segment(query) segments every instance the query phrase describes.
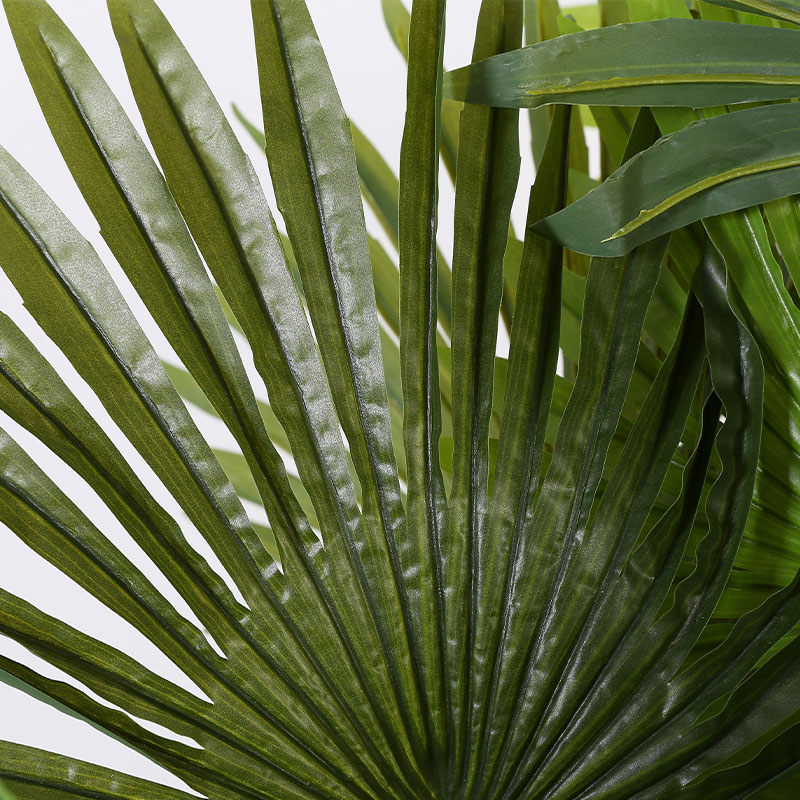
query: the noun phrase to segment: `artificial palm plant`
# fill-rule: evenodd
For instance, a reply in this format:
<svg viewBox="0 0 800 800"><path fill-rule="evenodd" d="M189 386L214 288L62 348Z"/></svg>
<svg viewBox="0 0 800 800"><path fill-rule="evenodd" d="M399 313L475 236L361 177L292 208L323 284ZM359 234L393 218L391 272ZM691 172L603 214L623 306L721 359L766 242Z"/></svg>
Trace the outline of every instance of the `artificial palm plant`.
<svg viewBox="0 0 800 800"><path fill-rule="evenodd" d="M43 0L3 0L17 46L50 128L116 259L183 363L162 365L95 251L11 156L0 149L0 264L40 326L67 356L209 545L223 569L212 570L50 364L7 316L0 317L0 407L85 478L195 615L198 625L179 612L10 436L0 432L0 519L26 543L148 637L199 690L183 690L123 653L2 591L0 631L79 682L80 689L1 656L2 679L52 701L140 751L208 798L523 798L572 799L794 797L800 754L800 467L800 313L798 309L800 150L800 75L796 0L607 0L564 17L554 1L483 0L471 65L442 78L444 0L383 1L391 33L408 60L408 94L399 183L373 146L348 123L303 0L252 0L265 129L247 123L264 144L285 235L276 227L251 165L191 58L153 0L107 0L113 26L158 165L82 48ZM187 793L33 748L0 743L0 797L189 798ZM536 171L525 232L509 231L509 211L519 181L519 107L530 107ZM456 185L452 271L435 244L440 154ZM241 452L213 452L180 397L220 416ZM602 141L602 185L589 177L583 130L596 124ZM258 402L233 339L242 333L270 400ZM397 261L365 230L362 192L400 256ZM239 498L260 500L270 520L269 531L251 525ZM509 359L496 357L498 323L510 329Z"/></svg>

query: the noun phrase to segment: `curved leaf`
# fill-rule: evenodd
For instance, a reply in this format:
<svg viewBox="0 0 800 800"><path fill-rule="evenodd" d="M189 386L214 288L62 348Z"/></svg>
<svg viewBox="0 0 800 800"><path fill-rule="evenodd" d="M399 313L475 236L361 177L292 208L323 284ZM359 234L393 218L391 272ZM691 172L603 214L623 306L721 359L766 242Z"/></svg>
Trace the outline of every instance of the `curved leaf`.
<svg viewBox="0 0 800 800"><path fill-rule="evenodd" d="M705 218L800 192L800 104L789 103L757 107L698 121L661 139L650 148L622 166L607 181L562 211L538 222L535 227L536 232L555 238L570 248L595 255L621 255L647 240Z"/></svg>
<svg viewBox="0 0 800 800"><path fill-rule="evenodd" d="M317 671L342 708L361 707L357 716L368 721L375 700L350 656L335 621L329 618L324 598L310 592L295 591L269 561L226 476L192 422L150 346L93 250L77 233L18 164L0 150L0 230L0 258L7 273L46 332L57 341L85 379L101 395L111 415L173 493L206 538L250 606L271 623L269 650L287 672L301 678ZM333 671L323 666L319 653L339 652ZM53 302L60 302L61 314L47 314ZM297 620L304 620L313 634L311 640Z"/></svg>
<svg viewBox="0 0 800 800"><path fill-rule="evenodd" d="M42 1L4 0L8 17L22 60L60 150L101 227L102 234L166 336L220 414L250 462L281 548L287 536L315 538L289 490L282 461L266 436L249 381L209 279L183 219L158 168L121 107L90 59L57 15Z"/></svg>
<svg viewBox="0 0 800 800"><path fill-rule="evenodd" d="M670 19L617 25L563 36L449 72L445 77L444 89L446 96L472 103L498 106L535 108L548 103L562 103L619 106L689 106L698 107L796 97L800 96L800 69L795 56L800 40L800 31L768 28L699 20Z"/></svg>
<svg viewBox="0 0 800 800"><path fill-rule="evenodd" d="M772 18L785 20L800 25L800 4L795 0L707 0L707 2L735 10L750 12Z"/></svg>

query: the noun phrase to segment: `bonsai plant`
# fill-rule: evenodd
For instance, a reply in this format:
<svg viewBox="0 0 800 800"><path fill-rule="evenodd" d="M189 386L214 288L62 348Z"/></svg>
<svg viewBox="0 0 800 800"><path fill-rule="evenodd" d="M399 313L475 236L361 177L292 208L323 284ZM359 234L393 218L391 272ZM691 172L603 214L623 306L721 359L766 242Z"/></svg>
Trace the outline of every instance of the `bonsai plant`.
<svg viewBox="0 0 800 800"><path fill-rule="evenodd" d="M157 502L108 435L9 316L0 316L0 407L89 483L195 616L181 613L8 433L0 432L0 518L20 539L148 637L199 690L189 692L112 647L0 589L0 631L72 678L81 689L0 655L0 676L134 747L208 798L543 798L550 800L793 797L800 758L799 338L797 292L800 190L798 8L794 0L609 0L562 16L555 1L483 0L471 64L443 76L444 0L383 1L390 32L408 61L408 91L399 180L346 116L303 0L251 0L264 120L246 125L264 145L284 233L277 226L248 158L194 62L153 0L107 0L112 24L157 163L79 43L44 0L3 0L19 53L53 135L116 260L183 363L163 365L98 255L15 159L0 149L0 265L43 330L62 350L187 516L173 517ZM0 797L189 798L192 794L36 748L0 743ZM536 170L525 231L509 231L509 214L519 177L519 108L530 108ZM436 248L440 154L456 185L452 266ZM213 411L236 439L240 452L215 452L196 428L185 401ZM602 183L589 176L583 130L596 125L602 142ZM234 339L244 336L270 399L259 403ZM362 194L397 249L396 258L365 230ZM191 523L222 565L215 570L189 541ZM241 498L262 502L270 528L251 524ZM496 357L499 324L511 333L508 359Z"/></svg>

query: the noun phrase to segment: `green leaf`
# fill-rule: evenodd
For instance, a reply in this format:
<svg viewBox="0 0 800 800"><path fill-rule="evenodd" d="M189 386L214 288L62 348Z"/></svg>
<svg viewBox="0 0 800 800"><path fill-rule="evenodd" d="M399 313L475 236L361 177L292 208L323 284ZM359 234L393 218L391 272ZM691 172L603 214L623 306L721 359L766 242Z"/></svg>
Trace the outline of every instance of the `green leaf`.
<svg viewBox="0 0 800 800"><path fill-rule="evenodd" d="M319 357L285 259L276 230L254 172L201 75L162 15L149 0L112 0L112 17L138 102L173 191L208 264L252 346L257 369L265 381L274 408L286 433L300 474L314 507L304 509L311 524L318 522L326 545L325 562L315 566L301 548L293 557L285 549L281 556L287 570L303 569L309 573L308 591L320 581L316 573L334 572L338 578L328 589L339 614L353 616L363 647L372 646L362 633L370 633L368 604L356 601L360 594L358 568L353 565L357 541L364 533L333 406ZM249 494L249 499L259 502L249 489L257 487L257 475L232 453L223 456L235 487ZM274 531L274 516L267 510Z"/></svg>
<svg viewBox="0 0 800 800"><path fill-rule="evenodd" d="M797 287L800 280L800 241L797 237L797 232L800 228L800 204L797 196L780 198L764 204L764 211L772 234L783 261L791 277L792 283Z"/></svg>
<svg viewBox="0 0 800 800"><path fill-rule="evenodd" d="M291 773L310 768L318 785L325 786L326 779L341 780L343 770L332 765L329 754L321 755L327 738L297 706L292 712L289 696L278 694L277 686L262 682L262 697L256 699L252 690L232 689L225 661L216 654L198 629L180 617L146 577L117 548L113 546L42 472L8 435L0 430L0 464L3 478L0 482L0 504L5 522L27 545L67 574L93 595L145 635L192 680L216 702L228 700L229 719L233 720L237 705L271 722L265 732L273 767ZM18 620L23 613L11 611L11 598L5 597L2 605ZM270 702L266 702L265 688L272 688ZM173 689L172 696L177 699L178 689ZM193 716L197 716L197 706L194 702ZM17 635L6 627L6 634Z"/></svg>
<svg viewBox="0 0 800 800"><path fill-rule="evenodd" d="M402 0L381 0L381 4L385 23L394 43L407 63L409 59L409 36L411 16Z"/></svg>
<svg viewBox="0 0 800 800"><path fill-rule="evenodd" d="M523 522L536 494L558 357L559 313L563 254L559 246L529 231L523 249L517 300L512 327L503 416L495 481L485 532L478 545L475 569L478 580L474 590L477 607L484 611L476 619L472 653L473 667L470 678L470 727L475 748L480 747L485 735L487 698L494 672L493 658L500 634L498 620L503 613L509 554L517 548ZM568 158L569 109L558 109L554 115L550 135L529 201L528 219L533 220L565 203ZM468 778L470 786L474 783L479 764L473 763Z"/></svg>
<svg viewBox="0 0 800 800"><path fill-rule="evenodd" d="M746 11L772 18L784 20L796 24L800 24L800 3L795 0L706 0L713 4L740 11Z"/></svg>
<svg viewBox="0 0 800 800"><path fill-rule="evenodd" d="M581 341L581 356L587 368L581 370L561 420L553 456L532 513L527 517L509 557L508 580L503 606L502 634L497 651L497 664L489 698L487 735L481 757L482 767L477 786L479 792L494 791L502 775L502 766L511 767L513 763L505 761L508 734L515 726L497 728L492 721L505 716L515 719L527 690L526 666L536 630L522 610L529 607L542 608L551 582L559 574L561 558L567 558L575 544L568 544L584 527L602 472L602 464L621 410L633 365L646 308L654 288L667 242L662 239L622 261L595 261L588 278ZM652 128L645 117L632 136L631 148L641 148L650 140ZM537 559L534 569L523 567L535 530Z"/></svg>
<svg viewBox="0 0 800 800"><path fill-rule="evenodd" d="M445 100L441 102L440 117L440 151L446 169L451 179L455 180L457 165L457 156L461 103ZM385 23L393 41L405 60L409 61L409 36L411 16L402 0L381 0Z"/></svg>
<svg viewBox="0 0 800 800"><path fill-rule="evenodd" d="M800 190L800 149L797 142L797 132L800 128L800 106L790 103L757 107L699 121L663 138L650 148L624 165L605 183L562 211L537 223L536 232L556 238L574 249L596 255L619 255L654 237L687 225L697 220L793 194Z"/></svg>
<svg viewBox="0 0 800 800"><path fill-rule="evenodd" d="M355 125L351 123L351 128L362 193L395 247L398 247L399 235L399 181L381 155ZM445 259L437 247L437 294L439 319L446 333L450 335L452 315L452 275ZM376 293L378 297L378 308L386 319L386 312L380 302L381 298L378 292L378 275L373 258L373 269L375 273ZM370 238L371 253L377 244ZM399 324L396 332L399 336Z"/></svg>
<svg viewBox="0 0 800 800"><path fill-rule="evenodd" d="M795 55L800 39L800 32L698 20L670 19L616 25L606 28L567 35L447 73L444 86L446 96L472 103L532 109L548 103L624 106L704 106L800 97L800 72Z"/></svg>
<svg viewBox="0 0 800 800"><path fill-rule="evenodd" d="M340 534L339 519L355 528L358 513L344 449L335 437L322 438L321 432L338 427L319 357L266 201L251 165L199 71L161 13L150 0L109 0L111 16L137 102L171 189L206 262L251 345L257 370L264 380L274 408L290 442L295 461L324 523L326 539Z"/></svg>
<svg viewBox="0 0 800 800"><path fill-rule="evenodd" d="M399 192L399 182L392 170L377 150L352 121L350 124L362 194L395 248L398 246L399 226L398 212ZM395 299L400 295L396 290L392 296L392 282L397 280L397 267L377 240L368 234L369 246L378 310L393 330L399 336L398 304ZM452 316L451 303L452 278L449 267L441 251L437 249L439 321L449 336ZM257 143L264 147L265 139L263 132L249 122L234 105L234 112Z"/></svg>
<svg viewBox="0 0 800 800"><path fill-rule="evenodd" d="M209 543L251 607L272 622L270 638L285 643L278 651L282 669L300 678L318 672L340 709L332 717L353 716L350 706L362 708L357 716L368 721L373 700L366 686L321 598L310 592L291 591L253 531L229 481L193 423L125 303L92 250L24 171L7 155L0 153L0 197L2 201L0 253L6 272L45 331L56 340L84 378L102 398L110 414L164 482ZM333 673L319 659L320 652L340 652ZM306 631L286 616L284 608L307 623ZM48 313L55 302L61 308L58 315ZM29 412L20 419L32 420Z"/></svg>
<svg viewBox="0 0 800 800"><path fill-rule="evenodd" d="M399 716L406 733L401 742L415 753L425 752L426 741L419 688L409 651L409 625L396 540L405 523L392 440L389 408L383 376L372 273L350 128L307 9L302 4L280 0L253 0L252 7L265 126L266 150L276 196L297 259L312 321L341 424L347 437L363 491L364 523L360 538L349 547L376 627L394 697L386 699L389 720Z"/></svg>
<svg viewBox="0 0 800 800"><path fill-rule="evenodd" d="M488 510L489 432L493 403L493 385L498 318L503 286L503 260L509 233L510 212L519 176L519 121L517 111L467 106L461 116L454 216L452 370L453 466L448 526L441 543L446 619L448 703L451 744L450 779L456 786L463 783L469 732L468 714L470 646L479 609L473 580L477 564L477 552L486 533L486 517ZM472 60L514 49L522 42L522 8L516 0L485 0L480 9Z"/></svg>
<svg viewBox="0 0 800 800"><path fill-rule="evenodd" d="M163 368L183 400L214 416L218 416L216 411L191 375L184 369L168 362L162 361ZM270 405L261 401L257 401L259 411L271 441L277 446L286 451L290 451L290 446L284 430L274 413Z"/></svg>
<svg viewBox="0 0 800 800"><path fill-rule="evenodd" d="M285 797L309 798L305 786L286 771L272 768L261 760L260 764L254 763L241 749L227 748L217 755L211 756L195 747L152 733L123 713L96 701L83 692L67 684L43 677L31 669L0 656L0 668L10 674L32 694L46 694L77 716L90 720L102 720L102 725L116 738L121 738L189 784L195 790L209 796L221 791L227 796L240 800L262 796L275 800ZM262 771L268 780L259 782L253 775ZM347 798L335 786L333 790L341 800Z"/></svg>
<svg viewBox="0 0 800 800"><path fill-rule="evenodd" d="M22 797L38 800L57 798L87 797L87 792L99 800L189 800L193 795L165 786L67 757L54 754L38 749L2 741L0 745L0 773L3 777L5 786L10 787ZM13 796L7 787L0 786L0 799L13 800Z"/></svg>
<svg viewBox="0 0 800 800"><path fill-rule="evenodd" d="M725 419L715 444L724 468L705 500L709 529L697 548L695 569L679 584L663 615L654 617L662 601L656 597L649 602L650 614L641 621L654 620L646 637L629 636L627 673L623 663L625 649L612 662L624 683L605 681L600 690L610 690L614 684L629 697L627 710L608 726L603 738L615 737L620 743L599 756L597 765L579 771L568 781L573 787L614 764L609 776L622 797L655 780L677 755L671 749L696 735L698 729L676 736L690 727L707 705L703 700L693 713L682 716L681 684L691 693L702 693L705 683L685 683L681 664L715 607L731 569L750 506L760 438L763 382L763 368L754 340L729 307L725 289L725 270L717 253L709 252L701 276L700 294L707 320L706 338L713 385L725 407ZM708 677L713 699L737 684L735 668L727 674L728 684L718 675ZM640 757L648 759L649 769L634 775L630 763ZM631 741L646 741L642 748L630 748ZM579 717L585 720L592 709L588 704ZM746 674L747 663L739 665L739 676ZM719 663L728 667L730 660L721 659ZM592 720L591 729L600 722Z"/></svg>
<svg viewBox="0 0 800 800"><path fill-rule="evenodd" d="M534 107L537 171L523 243L507 223L517 172L516 111L467 105L459 128L441 107L444 2L383 2L397 43L410 59L400 180L346 118L304 0L252 0L266 133L261 135L289 237L278 231L252 168L209 88L154 0L108 0L112 24L158 166L85 54L43 0L4 0L17 43L59 145L117 257L185 366L164 368L97 255L20 166L0 149L0 263L36 323L69 360L176 502L162 508L103 428L15 323L0 313L0 409L83 480L124 530L105 536L37 461L0 431L0 522L156 645L197 690L183 690L123 653L0 588L0 632L66 676L55 680L0 653L0 679L156 762L202 796L235 800L431 800L444 796L602 800L791 796L797 784L797 726L800 722L800 405L800 303L794 283L800 226L794 195L692 221L614 258L588 258L531 228L567 203L624 189L633 235L692 203L795 170L756 152L766 140L793 159L793 103L727 113L720 100L799 91L792 23L712 5L675 0L599 1L589 34L559 12L558 0L485 0L479 17L475 59L518 46L523 9L534 48L509 51L490 88L524 94L527 79L544 81L534 102L550 103L566 80L575 80L551 107ZM64 757L0 743L0 779L17 797L181 798L182 794ZM679 199L656 198L652 218L637 220L660 179L610 180L597 187L588 179L584 129L592 112L605 141L602 171L651 145L658 126L675 145L662 180ZM453 278L436 248L438 165L443 151L457 173ZM180 397L224 421L242 449L211 450ZM398 247L401 261L365 232L362 196ZM259 404L238 348L250 351L270 398ZM251 525L238 494L265 507L269 525ZM500 315L511 332L509 360L494 355ZM563 234L593 236L601 212ZM209 565L192 544L198 531L217 557ZM537 72L510 86L532 52ZM689 99L717 103L698 121ZM174 607L150 567L178 594ZM492 58L458 74L469 82ZM751 62L744 78L725 59ZM757 170L714 183L727 169ZM285 473L291 455L300 478Z"/></svg>
<svg viewBox="0 0 800 800"><path fill-rule="evenodd" d="M594 606L613 582L626 555L631 552L650 514L685 427L703 365L704 353L698 342L702 342L703 326L699 305L693 298L688 304L681 333L672 351L660 370L624 444L621 454L581 539L564 560L564 569L552 587L547 606L550 610L540 622L528 674L553 676L520 713L521 730L538 727L550 705L550 699L559 687L559 678L584 648L583 627ZM532 760L542 755L534 750L534 755L517 759L525 771Z"/></svg>
<svg viewBox="0 0 800 800"><path fill-rule="evenodd" d="M416 4L411 18L406 120L401 151L401 180L403 188L399 198L400 313L403 324L400 330L400 361L403 389L403 432L408 461L408 506L402 560L407 596L414 599L410 617L413 647L429 720L430 752L438 785L444 785L448 742L444 649L445 631L440 550L447 510L444 486L439 463L439 437L441 433L437 351L437 254L436 243L440 117L440 100L445 0L424 4Z"/></svg>
<svg viewBox="0 0 800 800"><path fill-rule="evenodd" d="M45 116L64 157L98 222L107 243L179 356L186 365L233 434L250 463L282 550L289 536L314 537L288 487L282 462L266 435L246 373L204 267L182 217L161 174L123 110L89 58L62 22L43 1L6 0L7 17L37 98L49 98L43 105Z"/></svg>
<svg viewBox="0 0 800 800"><path fill-rule="evenodd" d="M6 274L21 294L27 306L44 330L60 347L101 399L112 417L147 460L209 542L227 569L236 576L240 589L255 602L259 559L266 568L259 547L253 547L246 517L219 465L215 462L125 302L97 256L46 195L13 159L0 149L0 253ZM59 314L50 313L54 306L59 307Z"/></svg>
<svg viewBox="0 0 800 800"><path fill-rule="evenodd" d="M581 344L583 361L588 367L581 371L560 424L551 463L532 516L520 533L518 546L511 555L503 635L498 652L500 659L490 698L489 729L484 755L486 780L492 786L501 775L495 766L504 762L505 746L502 737L491 735L493 719L511 714L528 687L524 674L529 646L536 630L518 609L531 607L542 608L551 582L559 571L559 557L567 558L572 548L568 545L584 526L600 476L605 453L619 415L635 357L638 335L634 341L618 339L624 329L627 337L641 331L645 310L656 281L666 241L660 240L622 262L597 261L589 273ZM537 531L537 563L533 570L522 567L533 531Z"/></svg>
<svg viewBox="0 0 800 800"><path fill-rule="evenodd" d="M745 796L766 786L773 787L766 791L759 791L753 796L759 800L781 800L791 797L797 786L796 780L786 776L796 776L798 769L796 745L800 731L800 725L796 724L790 728L783 731L766 745L749 762L715 772L700 782L692 782L681 792L689 800L719 800L737 795Z"/></svg>

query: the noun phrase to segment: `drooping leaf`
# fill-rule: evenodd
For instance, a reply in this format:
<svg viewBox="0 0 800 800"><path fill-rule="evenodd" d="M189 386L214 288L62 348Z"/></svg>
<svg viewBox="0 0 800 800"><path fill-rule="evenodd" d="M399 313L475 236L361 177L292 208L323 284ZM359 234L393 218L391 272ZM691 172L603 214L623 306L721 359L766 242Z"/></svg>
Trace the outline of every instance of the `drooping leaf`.
<svg viewBox="0 0 800 800"><path fill-rule="evenodd" d="M536 230L580 251L597 255L620 255L649 239L701 219L800 192L800 150L797 133L800 128L800 105L793 103L757 107L698 121L666 137L624 165L606 182L567 208L537 223Z"/></svg>
<svg viewBox="0 0 800 800"><path fill-rule="evenodd" d="M444 89L447 96L472 103L500 106L533 108L549 103L628 106L691 106L696 107L787 98L800 96L800 70L794 55L800 41L799 31L697 20L671 19L624 24L563 36L449 72L445 77Z"/></svg>

